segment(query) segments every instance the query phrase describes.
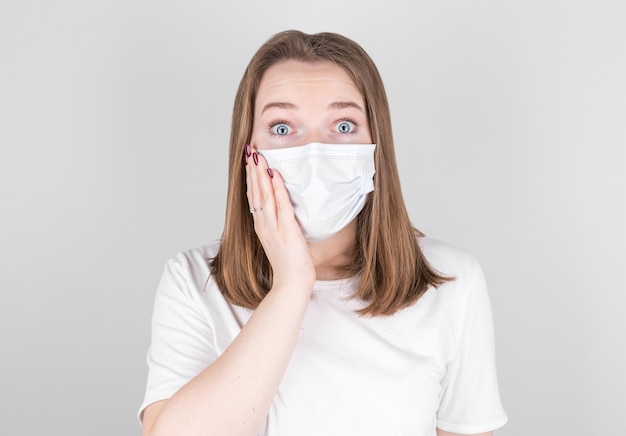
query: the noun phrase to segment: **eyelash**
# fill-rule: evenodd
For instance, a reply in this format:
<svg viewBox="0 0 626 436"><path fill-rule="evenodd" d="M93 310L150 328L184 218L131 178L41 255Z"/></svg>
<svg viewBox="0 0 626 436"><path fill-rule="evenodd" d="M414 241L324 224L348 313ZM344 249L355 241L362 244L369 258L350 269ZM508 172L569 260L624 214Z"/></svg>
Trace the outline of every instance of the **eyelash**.
<svg viewBox="0 0 626 436"><path fill-rule="evenodd" d="M273 130L277 125L279 125L283 124L287 126L291 129L293 128L291 124L288 122L284 120L277 120L272 122L271 122L268 127L269 133L273 136L281 137L284 136L288 136L286 135L280 135L276 134Z"/></svg>
<svg viewBox="0 0 626 436"><path fill-rule="evenodd" d="M291 129L293 129L293 127L288 121L284 120L277 120L270 123L268 127L269 132L273 136L280 137L289 136L287 135L279 135L275 133L273 129L277 126L283 124L287 126ZM351 123L353 127L352 131L345 133L339 132L335 132L345 135L350 135L356 133L358 128L358 124L352 119L346 118L344 119L337 120L334 124L335 127L344 122Z"/></svg>
<svg viewBox="0 0 626 436"><path fill-rule="evenodd" d="M342 119L338 120L335 124L335 126L337 126L343 122L348 122L352 124L353 126L353 130L347 133L341 133L346 135L355 134L358 128L358 125L354 120L346 118L347 119ZM337 132L340 133L342 132Z"/></svg>

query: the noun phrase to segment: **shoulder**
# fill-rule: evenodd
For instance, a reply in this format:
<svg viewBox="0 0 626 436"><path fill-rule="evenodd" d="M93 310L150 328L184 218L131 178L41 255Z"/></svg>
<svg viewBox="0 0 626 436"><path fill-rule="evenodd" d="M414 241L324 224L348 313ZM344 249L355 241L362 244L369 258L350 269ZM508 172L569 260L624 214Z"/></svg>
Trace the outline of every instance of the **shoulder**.
<svg viewBox="0 0 626 436"><path fill-rule="evenodd" d="M463 250L445 242L426 237L419 237L418 242L429 265L442 275L451 279L439 286L428 291L423 298L436 302L439 308L447 312L460 323L465 318L468 311L474 311L478 305L483 305L485 310L488 306L486 282L483 271L477 259L472 255ZM455 329L460 328L460 324L455 324Z"/></svg>
<svg viewBox="0 0 626 436"><path fill-rule="evenodd" d="M418 237L418 243L423 254L430 265L441 274L459 279L469 279L477 274L483 274L478 260L471 254L443 241L427 237Z"/></svg>
<svg viewBox="0 0 626 436"><path fill-rule="evenodd" d="M218 253L220 242L218 241L211 242L212 243L194 248L179 252L167 261L166 267L182 272L193 272L197 270L205 271L210 261Z"/></svg>
<svg viewBox="0 0 626 436"><path fill-rule="evenodd" d="M219 241L215 241L209 244L184 251L179 252L167 261L161 282L161 288L175 288L184 293L195 293L205 288L209 281L210 277L210 269L209 262L217 253L220 243Z"/></svg>

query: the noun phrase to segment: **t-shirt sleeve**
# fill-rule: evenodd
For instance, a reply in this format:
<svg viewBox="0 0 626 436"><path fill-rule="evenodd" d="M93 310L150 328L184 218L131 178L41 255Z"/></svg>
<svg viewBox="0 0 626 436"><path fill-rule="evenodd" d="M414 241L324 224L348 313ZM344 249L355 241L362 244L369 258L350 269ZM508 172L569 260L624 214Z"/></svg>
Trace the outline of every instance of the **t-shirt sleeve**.
<svg viewBox="0 0 626 436"><path fill-rule="evenodd" d="M493 323L490 303L483 272L476 261L468 274L468 281L459 283L465 302L461 310L462 320L458 334L456 350L446 369L446 374L442 381L442 396L437 417L437 427L445 431L462 434L472 434L492 431L504 425L508 420L501 404L496 373Z"/></svg>
<svg viewBox="0 0 626 436"><path fill-rule="evenodd" d="M145 397L137 417L142 420L144 409L154 402L169 398L216 359L216 354L212 339L212 330L203 314L191 276L189 263L184 254L180 254L168 262L158 287L153 310L152 321L151 342L147 357L148 369L148 377Z"/></svg>

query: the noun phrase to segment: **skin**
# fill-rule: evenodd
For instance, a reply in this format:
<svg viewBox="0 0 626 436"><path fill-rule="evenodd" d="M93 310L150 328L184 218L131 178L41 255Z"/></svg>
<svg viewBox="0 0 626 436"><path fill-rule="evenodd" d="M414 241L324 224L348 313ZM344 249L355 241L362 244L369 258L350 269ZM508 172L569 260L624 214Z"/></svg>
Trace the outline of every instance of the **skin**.
<svg viewBox="0 0 626 436"><path fill-rule="evenodd" d="M327 63L308 63L288 61L270 67L264 75L259 88L255 105L255 115L251 139L253 150L292 147L314 142L329 143L372 143L371 135L363 98L347 73L339 66ZM308 244L308 249L316 271L316 279L321 280L337 279L343 276L338 267L345 264L356 237L356 222L352 223L328 240ZM256 197L261 197L261 202L265 201L263 185L255 182L265 179L267 174L262 174L260 179L255 179L257 171L248 172L249 199L254 208L260 206ZM255 226L260 227L261 222L265 223L266 214L255 214ZM267 164L259 154L259 165L263 168Z"/></svg>
<svg viewBox="0 0 626 436"><path fill-rule="evenodd" d="M263 209L253 214L255 231L273 268L274 276L272 288L225 353L183 387L171 399L155 402L145 409L143 419L143 435L256 435L265 420L296 343L298 333L315 280L329 280L343 277L340 267L345 264L356 239L356 225L354 221L328 240L307 244L297 222L282 179L277 170L270 177L266 161L256 150L304 145L311 142L334 143L372 143L363 98L346 72L335 64L288 61L271 66L264 74L257 95L249 158L246 167L247 196L250 207ZM455 436L455 434L437 430L437 436Z"/></svg>

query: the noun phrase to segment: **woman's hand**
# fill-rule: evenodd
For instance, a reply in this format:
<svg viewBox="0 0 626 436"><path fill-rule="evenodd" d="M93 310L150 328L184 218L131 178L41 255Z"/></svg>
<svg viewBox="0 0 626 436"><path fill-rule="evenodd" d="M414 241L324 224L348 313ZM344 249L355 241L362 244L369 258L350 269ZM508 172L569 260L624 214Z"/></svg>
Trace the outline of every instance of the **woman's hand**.
<svg viewBox="0 0 626 436"><path fill-rule="evenodd" d="M269 168L263 156L258 153L256 148L246 145L246 169L247 197L254 221L254 228L273 269L273 288L281 287L287 287L296 283L310 289L316 277L315 268L305 239L298 223L281 175Z"/></svg>
<svg viewBox="0 0 626 436"><path fill-rule="evenodd" d="M247 435L257 434L265 421L294 349L315 278L315 268L306 241L298 224L282 179L279 174L268 171L266 160L248 145L246 149L247 165L247 196L253 215L255 229L273 269L273 286L225 352L184 386L169 399L154 403L144 410L143 435L154 436L177 434L194 435L218 434Z"/></svg>

